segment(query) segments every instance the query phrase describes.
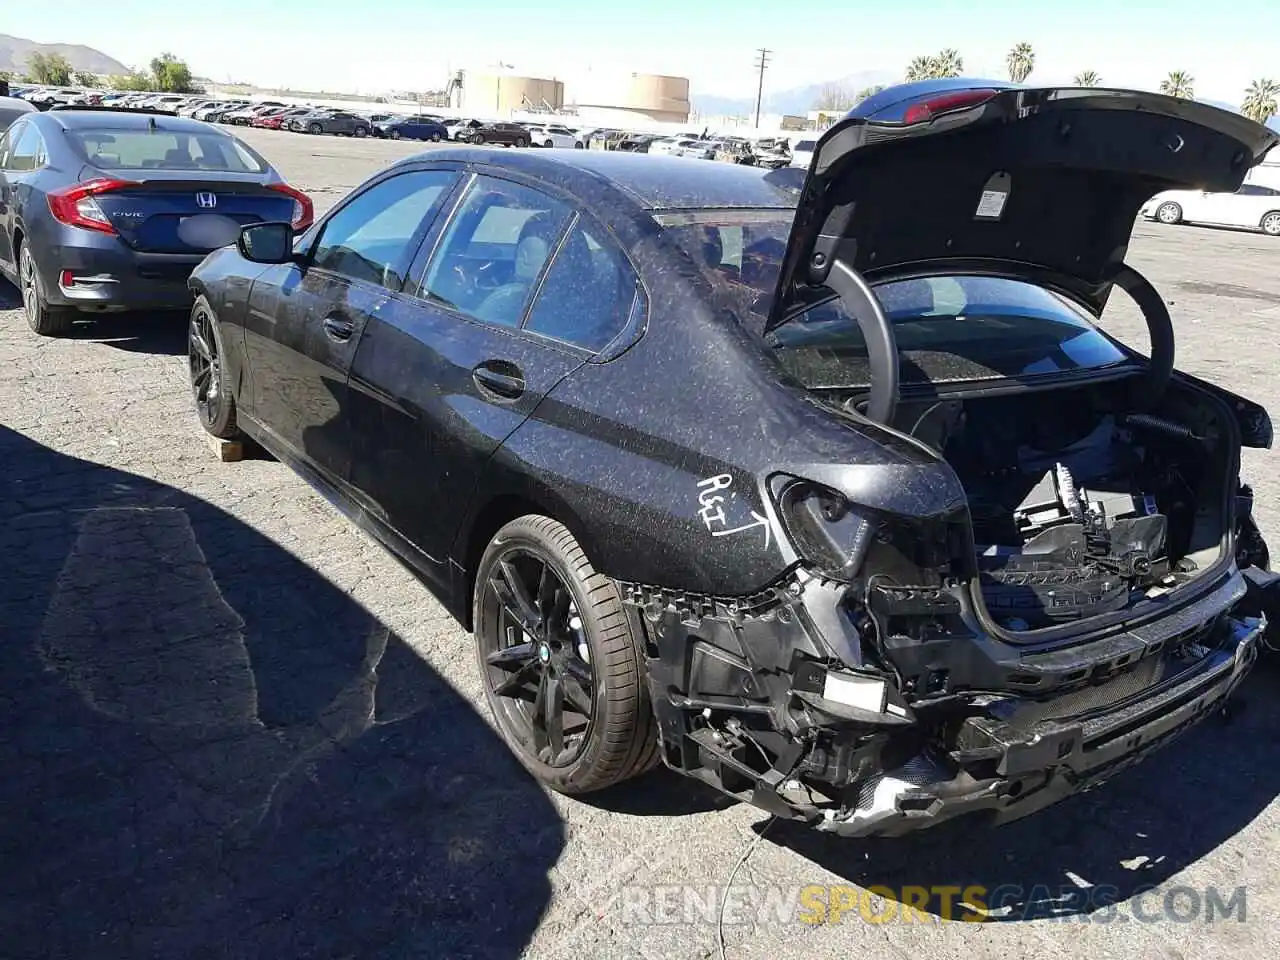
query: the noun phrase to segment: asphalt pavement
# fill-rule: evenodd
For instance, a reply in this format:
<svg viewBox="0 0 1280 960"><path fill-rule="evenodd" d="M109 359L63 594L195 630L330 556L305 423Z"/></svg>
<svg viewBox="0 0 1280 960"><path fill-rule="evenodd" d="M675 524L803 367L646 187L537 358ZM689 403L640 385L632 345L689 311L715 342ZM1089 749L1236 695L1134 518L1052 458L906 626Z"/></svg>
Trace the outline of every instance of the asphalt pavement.
<svg viewBox="0 0 1280 960"><path fill-rule="evenodd" d="M1213 720L1099 789L999 831L941 829L896 841L840 841L795 828L663 771L591 799L570 800L541 791L508 755L486 716L469 638L394 560L276 461L217 462L203 438L188 395L183 317L138 314L82 325L66 340L39 339L25 327L13 288L0 283L0 955L9 958L400 957L699 958L726 955L743 960L972 957L1272 958L1280 954L1279 669L1254 671L1235 717ZM1265 403L1280 417L1280 241L1231 231L1139 224L1129 256L1171 303L1180 367ZM422 145L252 131L243 135L324 209L382 165ZM1263 531L1280 538L1280 472L1273 452L1246 452ZM1135 311L1116 296L1105 325L1136 345L1146 340Z"/></svg>

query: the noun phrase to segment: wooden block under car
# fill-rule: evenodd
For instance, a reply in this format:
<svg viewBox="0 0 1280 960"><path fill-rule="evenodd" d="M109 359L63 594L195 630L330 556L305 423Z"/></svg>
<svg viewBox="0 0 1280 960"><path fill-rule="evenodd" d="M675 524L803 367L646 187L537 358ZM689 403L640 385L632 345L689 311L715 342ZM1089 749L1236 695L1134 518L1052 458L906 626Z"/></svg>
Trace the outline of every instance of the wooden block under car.
<svg viewBox="0 0 1280 960"><path fill-rule="evenodd" d="M211 436L206 435L206 440L210 448L221 462L239 462L245 458L245 449L243 441L235 440L224 440Z"/></svg>

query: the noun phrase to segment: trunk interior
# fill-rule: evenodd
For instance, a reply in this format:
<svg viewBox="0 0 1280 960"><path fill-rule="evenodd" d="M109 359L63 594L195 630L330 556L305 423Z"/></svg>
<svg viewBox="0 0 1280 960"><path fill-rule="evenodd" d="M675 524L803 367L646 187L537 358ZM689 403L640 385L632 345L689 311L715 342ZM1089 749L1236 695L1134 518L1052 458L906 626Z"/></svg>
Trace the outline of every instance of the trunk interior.
<svg viewBox="0 0 1280 960"><path fill-rule="evenodd" d="M988 615L997 626L1014 633L1052 627L1120 611L1171 592L1211 568L1223 553L1235 489L1236 439L1226 411L1215 397L1175 381L1154 404L1135 405L1134 379L1083 386L969 399L904 400L890 425L932 448L952 466L967 492L974 542L974 563Z"/></svg>

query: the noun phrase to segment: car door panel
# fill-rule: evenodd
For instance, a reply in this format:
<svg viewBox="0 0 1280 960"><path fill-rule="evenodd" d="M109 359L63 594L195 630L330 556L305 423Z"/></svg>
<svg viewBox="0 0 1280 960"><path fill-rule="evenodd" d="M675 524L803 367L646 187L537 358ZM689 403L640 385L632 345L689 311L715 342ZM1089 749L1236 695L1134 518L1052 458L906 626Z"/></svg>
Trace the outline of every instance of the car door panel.
<svg viewBox="0 0 1280 960"><path fill-rule="evenodd" d="M348 475L350 454L349 427L345 414L348 374L365 321L385 302L387 292L370 284L352 281L326 271L305 270L295 264L276 267L255 281L245 322L245 348L251 367L251 416L274 437L337 484ZM336 319L348 325L345 337L335 336L328 326Z"/></svg>
<svg viewBox="0 0 1280 960"><path fill-rule="evenodd" d="M308 238L308 250L295 263L271 267L255 281L244 321L244 352L248 374L248 413L278 445L286 446L297 460L312 466L345 493L351 465L348 373L369 320L378 316L399 288L421 242L457 180L457 169L411 169L392 173L343 202Z"/></svg>
<svg viewBox="0 0 1280 960"><path fill-rule="evenodd" d="M514 183L491 177L476 177L461 194L457 207L428 237L410 275L421 283L398 297L366 328L350 377L352 434L354 445L352 484L396 536L414 544L427 576L445 581L449 550L463 512L474 495L486 462L554 386L586 360L587 352L518 331L519 315L510 327L482 321L465 311L475 308L474 299L452 300L450 269L469 248L476 233L484 231L489 243L500 244L494 205L500 200L515 216L506 221L507 237L515 247L540 210L551 225L551 249L571 218L569 205ZM544 263L528 279L525 308L536 289Z"/></svg>
<svg viewBox="0 0 1280 960"><path fill-rule="evenodd" d="M448 549L490 456L526 420L540 400L586 359L581 352L556 348L511 331L466 319L451 311L405 296L397 297L367 326L351 372L351 421L354 446L352 485L392 530L418 548L446 587Z"/></svg>

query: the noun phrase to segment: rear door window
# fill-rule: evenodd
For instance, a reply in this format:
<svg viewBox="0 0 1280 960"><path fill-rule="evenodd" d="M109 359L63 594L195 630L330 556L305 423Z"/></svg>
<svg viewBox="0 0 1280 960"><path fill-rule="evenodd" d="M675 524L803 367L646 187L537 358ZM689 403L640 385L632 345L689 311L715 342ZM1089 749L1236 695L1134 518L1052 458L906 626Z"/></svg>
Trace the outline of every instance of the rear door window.
<svg viewBox="0 0 1280 960"><path fill-rule="evenodd" d="M1123 362L1127 356L1092 325L1082 312L1057 295L1028 282L992 277L952 276L908 280L880 285L875 291L894 330L904 385L1049 375L1103 367ZM813 308L769 334L780 361L808 385L861 387L871 381L867 346L855 318L848 315L838 299Z"/></svg>
<svg viewBox="0 0 1280 960"><path fill-rule="evenodd" d="M361 280L395 290L401 289L404 275L421 239L456 177L453 171L423 170L406 172L384 180L355 197L325 222L312 254L312 266L355 280Z"/></svg>
<svg viewBox="0 0 1280 960"><path fill-rule="evenodd" d="M496 178L477 176L448 227L428 267L418 295L483 321L509 327L519 326L536 285L571 216L570 206L529 187Z"/></svg>
<svg viewBox="0 0 1280 960"><path fill-rule="evenodd" d="M10 137L10 146L3 165L6 170L14 172L26 172L36 169L40 164L40 159L44 152L43 139L33 123L24 123L20 128L15 126Z"/></svg>
<svg viewBox="0 0 1280 960"><path fill-rule="evenodd" d="M625 328L638 294L637 278L623 252L604 231L580 218L558 250L536 297L525 325L527 329L597 352L609 345Z"/></svg>

